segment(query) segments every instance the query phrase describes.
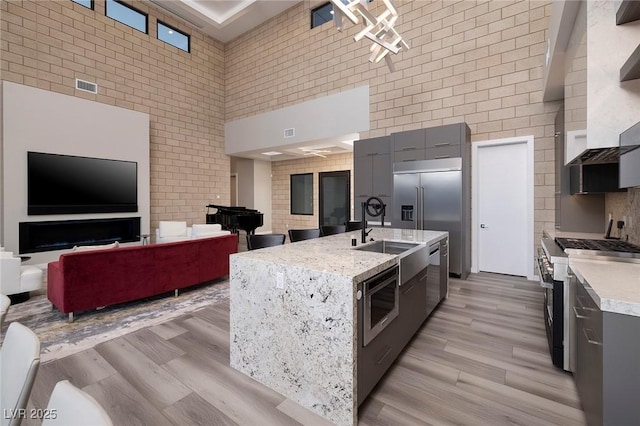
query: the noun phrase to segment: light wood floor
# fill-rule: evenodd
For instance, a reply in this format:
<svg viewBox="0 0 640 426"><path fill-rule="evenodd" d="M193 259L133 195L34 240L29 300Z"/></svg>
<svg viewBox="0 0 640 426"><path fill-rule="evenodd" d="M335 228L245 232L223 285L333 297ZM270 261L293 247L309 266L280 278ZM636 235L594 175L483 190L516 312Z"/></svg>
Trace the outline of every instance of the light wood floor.
<svg viewBox="0 0 640 426"><path fill-rule="evenodd" d="M542 314L542 293L538 284L519 278L479 273L464 281L452 279L449 298L443 302L422 328L360 409L360 425L584 425L584 418L571 376L553 367L548 352ZM323 425L327 423L321 418L229 367L229 312L228 303L211 307L113 340L72 356L44 364L40 368L29 404L30 408L44 408L55 383L66 378L92 395L102 404L117 425L286 425L290 424Z"/></svg>

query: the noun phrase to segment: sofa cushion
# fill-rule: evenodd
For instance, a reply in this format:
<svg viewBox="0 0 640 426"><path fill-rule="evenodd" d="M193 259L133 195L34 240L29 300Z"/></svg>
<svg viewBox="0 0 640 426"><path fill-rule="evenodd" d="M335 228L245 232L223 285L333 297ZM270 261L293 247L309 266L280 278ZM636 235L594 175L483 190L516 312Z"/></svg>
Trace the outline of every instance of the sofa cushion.
<svg viewBox="0 0 640 426"><path fill-rule="evenodd" d="M163 238L170 237L187 236L187 223L184 221L159 221L159 237Z"/></svg>
<svg viewBox="0 0 640 426"><path fill-rule="evenodd" d="M193 224L192 227L192 234L191 232L192 237L198 237L214 235L218 234L222 230L220 224Z"/></svg>
<svg viewBox="0 0 640 426"><path fill-rule="evenodd" d="M119 247L119 243L120 242L116 241L114 243L101 245L85 246L74 246L72 249L73 252L82 251L98 250L105 249L117 248Z"/></svg>

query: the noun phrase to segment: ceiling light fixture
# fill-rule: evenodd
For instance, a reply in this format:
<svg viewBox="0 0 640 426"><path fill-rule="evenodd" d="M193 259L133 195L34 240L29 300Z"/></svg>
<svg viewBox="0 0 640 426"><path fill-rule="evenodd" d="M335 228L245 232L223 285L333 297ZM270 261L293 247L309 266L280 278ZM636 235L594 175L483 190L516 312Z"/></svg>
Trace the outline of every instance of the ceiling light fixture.
<svg viewBox="0 0 640 426"><path fill-rule="evenodd" d="M391 57L389 53L397 54L402 49L408 50L409 46L397 32L394 27L399 15L397 10L391 0L382 0L385 7L382 13L376 17L369 11L367 6L368 0L330 0L334 7L334 21L337 29L341 32L344 27L344 18L347 18L356 26L360 21L357 14L362 18L364 29L354 36L354 41L359 41L365 37L373 42L370 51L369 61L377 63L384 59L388 67L391 72L395 71Z"/></svg>
<svg viewBox="0 0 640 426"><path fill-rule="evenodd" d="M323 154L328 154L332 152L331 150L327 150L310 148L302 147L304 148L300 148L304 153L305 156L312 155L324 158L327 156Z"/></svg>
<svg viewBox="0 0 640 426"><path fill-rule="evenodd" d="M282 154L281 152L271 151L269 152L265 152L261 154L265 155L270 156L280 155Z"/></svg>

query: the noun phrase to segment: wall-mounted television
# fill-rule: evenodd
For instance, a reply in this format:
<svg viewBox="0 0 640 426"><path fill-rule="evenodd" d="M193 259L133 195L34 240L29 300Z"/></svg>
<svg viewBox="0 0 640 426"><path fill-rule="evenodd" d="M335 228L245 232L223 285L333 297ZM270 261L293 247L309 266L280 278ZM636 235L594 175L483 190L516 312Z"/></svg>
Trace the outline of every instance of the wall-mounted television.
<svg viewBox="0 0 640 426"><path fill-rule="evenodd" d="M28 152L27 165L28 182L27 209L29 215L100 213L125 212L137 212L137 162L35 152Z"/></svg>

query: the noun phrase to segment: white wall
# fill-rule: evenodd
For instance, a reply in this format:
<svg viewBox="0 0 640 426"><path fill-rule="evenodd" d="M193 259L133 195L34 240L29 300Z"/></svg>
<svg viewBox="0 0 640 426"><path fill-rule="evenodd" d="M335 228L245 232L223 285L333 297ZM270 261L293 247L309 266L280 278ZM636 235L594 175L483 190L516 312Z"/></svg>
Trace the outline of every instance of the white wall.
<svg viewBox="0 0 640 426"><path fill-rule="evenodd" d="M228 156L254 150L266 150L275 149L283 145L320 140L337 137L369 130L370 121L369 108L369 86L364 86L334 94L273 111L225 123L225 152ZM284 138L284 132L285 128L295 128L295 136L290 138Z"/></svg>
<svg viewBox="0 0 640 426"><path fill-rule="evenodd" d="M2 185L3 189L2 208L2 242L7 250L18 252L18 223L23 222L109 218L141 216L141 233L150 234L149 126L149 118L147 114L4 81L2 91ZM133 161L138 162L138 213L83 214L69 215L42 215L28 216L27 211L27 151L32 151ZM62 251L30 254L32 263L42 263L56 260Z"/></svg>
<svg viewBox="0 0 640 426"><path fill-rule="evenodd" d="M271 201L272 187L271 166L271 162L232 157L231 164L231 173L237 173L238 193L237 205L240 206L258 210L263 214L263 221L264 225L256 230L257 233L272 233L272 206Z"/></svg>
<svg viewBox="0 0 640 426"><path fill-rule="evenodd" d="M264 214L263 219L264 225L257 230L258 233L272 233L272 205L271 201L272 197L272 186L271 163L266 161L254 160L254 206L253 208L258 210Z"/></svg>
<svg viewBox="0 0 640 426"><path fill-rule="evenodd" d="M587 91L587 135L590 147L607 146L617 146L619 134L640 120L640 79L623 82L618 81L620 69L632 52L637 48L640 41L640 25L638 21L620 25L615 24L615 11L613 2L604 0L586 1L587 13L588 74Z"/></svg>
<svg viewBox="0 0 640 426"><path fill-rule="evenodd" d="M237 173L238 191L238 197L237 202L238 206L254 209L254 181L253 160L238 158L235 162L235 170L233 169L230 171Z"/></svg>

